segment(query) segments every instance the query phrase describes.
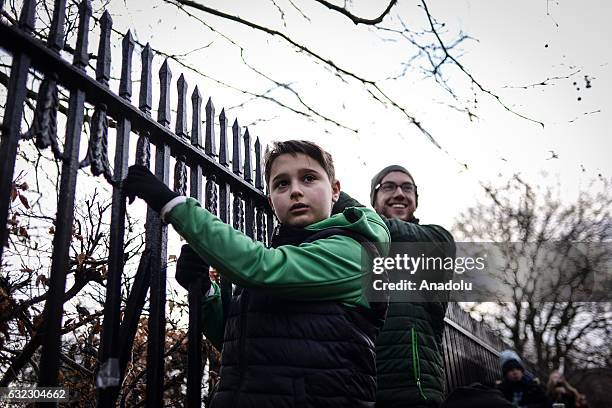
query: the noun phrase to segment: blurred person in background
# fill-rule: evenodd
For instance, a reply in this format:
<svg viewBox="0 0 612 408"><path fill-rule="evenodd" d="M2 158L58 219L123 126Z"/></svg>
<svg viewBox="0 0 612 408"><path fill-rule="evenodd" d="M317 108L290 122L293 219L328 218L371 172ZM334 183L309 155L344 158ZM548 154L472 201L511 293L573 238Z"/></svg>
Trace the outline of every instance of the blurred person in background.
<svg viewBox="0 0 612 408"><path fill-rule="evenodd" d="M496 386L504 395L506 399L517 407L534 408L550 408L550 402L547 397L544 389L536 378L532 374L525 370L522 360L517 353L511 350L504 350L500 355L500 365L502 370L503 380Z"/></svg>
<svg viewBox="0 0 612 408"><path fill-rule="evenodd" d="M550 400L555 403L561 403L565 404L565 408L576 408L579 397L578 391L570 385L560 371L556 370L550 373L547 385L547 394Z"/></svg>

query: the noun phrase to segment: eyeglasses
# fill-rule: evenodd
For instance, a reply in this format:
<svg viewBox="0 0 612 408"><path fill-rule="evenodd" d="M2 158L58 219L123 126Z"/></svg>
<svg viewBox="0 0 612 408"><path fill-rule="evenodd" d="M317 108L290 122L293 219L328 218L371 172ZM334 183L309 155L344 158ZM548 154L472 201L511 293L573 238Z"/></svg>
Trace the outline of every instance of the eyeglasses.
<svg viewBox="0 0 612 408"><path fill-rule="evenodd" d="M408 194L416 191L416 186L409 182L398 184L393 182L389 181L379 184L375 188L375 190L379 190L383 192L388 194L390 193L394 193L399 186L404 194Z"/></svg>

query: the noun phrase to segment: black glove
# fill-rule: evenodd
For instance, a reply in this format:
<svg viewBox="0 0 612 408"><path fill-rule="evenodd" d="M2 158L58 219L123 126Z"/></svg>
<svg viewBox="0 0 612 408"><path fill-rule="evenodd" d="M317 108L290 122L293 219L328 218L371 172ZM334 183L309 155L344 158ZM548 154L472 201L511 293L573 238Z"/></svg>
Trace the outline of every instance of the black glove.
<svg viewBox="0 0 612 408"><path fill-rule="evenodd" d="M134 165L129 167L127 176L123 183L123 190L125 194L129 199L130 204L134 201L135 195L144 200L152 209L159 213L164 205L179 195L171 190L152 173L147 167L140 165Z"/></svg>
<svg viewBox="0 0 612 408"><path fill-rule="evenodd" d="M176 272L175 277L177 281L183 288L188 289L189 285L194 282L199 278L202 277L202 293L207 293L211 286L211 282L209 276L209 265L187 244L182 246L180 255L177 261Z"/></svg>
<svg viewBox="0 0 612 408"><path fill-rule="evenodd" d="M343 212L345 208L352 207L365 207L360 203L351 197L345 192L341 191L339 197L338 201L336 202L332 208L332 215L338 214Z"/></svg>

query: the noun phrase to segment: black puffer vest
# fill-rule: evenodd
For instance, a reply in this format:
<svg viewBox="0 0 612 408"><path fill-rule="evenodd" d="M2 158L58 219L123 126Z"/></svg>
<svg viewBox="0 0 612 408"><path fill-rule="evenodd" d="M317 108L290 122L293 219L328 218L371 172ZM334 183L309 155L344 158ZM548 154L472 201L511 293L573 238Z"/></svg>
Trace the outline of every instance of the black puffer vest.
<svg viewBox="0 0 612 408"><path fill-rule="evenodd" d="M374 340L384 321L387 304L375 304L371 309L346 307L337 302L305 302L287 300L265 295L253 290L242 289L234 297L227 317L222 356L221 379L212 403L211 408L246 407L347 408L374 407L376 388L375 351ZM350 231L334 228L316 232L302 229L282 232L273 239L272 247L290 243L295 245L334 235L347 235L361 242L368 249L365 237ZM373 256L377 256L369 243Z"/></svg>

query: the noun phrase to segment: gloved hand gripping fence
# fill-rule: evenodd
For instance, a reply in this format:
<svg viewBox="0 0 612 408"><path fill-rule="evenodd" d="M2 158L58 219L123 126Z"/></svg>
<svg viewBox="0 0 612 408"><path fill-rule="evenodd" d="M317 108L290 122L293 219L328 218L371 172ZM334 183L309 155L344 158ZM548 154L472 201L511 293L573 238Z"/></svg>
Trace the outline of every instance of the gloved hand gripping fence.
<svg viewBox="0 0 612 408"><path fill-rule="evenodd" d="M182 246L180 255L177 261L176 272L175 276L177 281L183 288L188 289L189 285L194 282L199 278L202 277L202 293L208 292L211 286L211 282L209 278L209 265L187 244Z"/></svg>
<svg viewBox="0 0 612 408"><path fill-rule="evenodd" d="M129 199L129 203L133 202L136 195L142 199L154 210L159 213L164 205L179 195L171 190L150 171L147 167L140 165L134 165L129 167L127 176L123 184L123 190L125 194Z"/></svg>
<svg viewBox="0 0 612 408"><path fill-rule="evenodd" d="M139 165L134 165L128 168L128 174L123 184L123 189L124 193L128 198L131 204L137 196L142 199L154 210L159 213L166 204L179 195L171 190L150 171L147 167ZM211 282L208 276L209 267L199 255L188 245L184 245L181 249L181 253L177 261L176 274L176 279L181 286L187 289L191 283L195 282L198 278L203 277L202 282L202 292L207 293L211 286Z"/></svg>

